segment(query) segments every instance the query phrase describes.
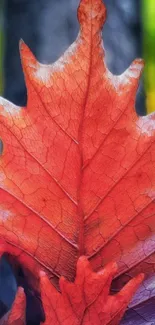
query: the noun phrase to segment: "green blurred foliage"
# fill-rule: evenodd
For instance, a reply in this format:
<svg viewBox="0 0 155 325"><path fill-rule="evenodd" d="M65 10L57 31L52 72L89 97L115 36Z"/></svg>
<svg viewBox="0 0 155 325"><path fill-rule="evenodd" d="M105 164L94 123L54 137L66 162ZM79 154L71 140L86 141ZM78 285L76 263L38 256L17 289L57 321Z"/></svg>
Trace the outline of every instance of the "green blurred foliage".
<svg viewBox="0 0 155 325"><path fill-rule="evenodd" d="M147 97L147 103L146 101L147 111L149 113L155 111L155 0L142 0L143 5L142 6L143 31L143 47L144 57L146 64L144 75L145 85Z"/></svg>

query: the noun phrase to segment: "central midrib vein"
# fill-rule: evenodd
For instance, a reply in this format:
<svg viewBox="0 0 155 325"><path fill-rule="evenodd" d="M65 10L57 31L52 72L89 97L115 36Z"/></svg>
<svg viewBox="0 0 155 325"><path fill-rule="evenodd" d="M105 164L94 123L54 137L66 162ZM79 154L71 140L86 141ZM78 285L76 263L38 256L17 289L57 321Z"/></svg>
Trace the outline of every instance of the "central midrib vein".
<svg viewBox="0 0 155 325"><path fill-rule="evenodd" d="M88 95L90 87L90 80L92 65L92 22L91 20L90 29L90 45L88 61L89 60L88 76L88 80L85 98L83 104L83 110L81 115L81 119L79 127L78 136L79 149L80 161L80 171L79 182L77 192L77 212L79 219L79 234L78 241L79 253L79 257L85 254L84 232L84 213L82 204L81 199L81 191L83 175L84 172L83 167L83 148L82 144L83 130L83 125L85 113L85 109L87 105ZM91 12L92 10L92 0L91 1Z"/></svg>

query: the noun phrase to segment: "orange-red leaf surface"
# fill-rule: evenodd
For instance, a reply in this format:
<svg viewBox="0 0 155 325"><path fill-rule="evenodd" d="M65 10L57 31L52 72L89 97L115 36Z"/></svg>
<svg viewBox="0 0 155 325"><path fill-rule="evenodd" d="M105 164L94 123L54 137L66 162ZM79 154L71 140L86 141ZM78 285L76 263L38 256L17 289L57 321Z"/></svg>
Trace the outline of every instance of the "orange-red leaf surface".
<svg viewBox="0 0 155 325"><path fill-rule="evenodd" d="M118 289L130 278L142 271L146 271L147 277L136 298L139 303L151 296L150 289L150 280L154 277L155 247L154 241L155 229L155 207L154 203L155 193L155 116L138 117L134 108L136 92L143 65L143 61L137 58L121 76L115 76L106 68L104 51L101 38L101 29L106 17L106 11L102 0L81 0L78 12L80 30L77 40L59 60L52 65L43 65L38 62L24 43L20 43L20 48L28 95L27 108L20 108L1 98L0 103L0 136L3 140L4 148L0 160L0 237L2 238L1 253L7 252L15 256L24 268L25 273L38 274L39 269L44 269L49 276L54 286L58 287L59 277L63 276L71 281L75 278L76 265L78 257L86 255L94 271L98 271L110 261L117 261L118 267L114 288Z"/></svg>
<svg viewBox="0 0 155 325"><path fill-rule="evenodd" d="M143 279L143 275L140 275L133 279L115 296L109 296L109 290L113 276L115 275L117 268L115 263L109 264L104 270L97 273L93 273L89 263L85 257L81 257L78 261L76 278L74 283L67 282L63 276L60 280L60 284L61 294L56 290L50 282L45 273L41 273L41 287L42 299L45 311L46 317L45 325L53 324L58 325L60 324L65 325L71 324L78 325L108 325L118 325L133 294Z"/></svg>

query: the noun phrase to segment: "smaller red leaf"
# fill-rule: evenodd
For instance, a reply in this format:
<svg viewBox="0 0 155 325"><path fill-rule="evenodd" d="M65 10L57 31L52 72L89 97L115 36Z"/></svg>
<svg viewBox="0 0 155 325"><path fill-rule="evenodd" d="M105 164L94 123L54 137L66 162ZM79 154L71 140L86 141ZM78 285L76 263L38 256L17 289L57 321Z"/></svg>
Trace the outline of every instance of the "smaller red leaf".
<svg viewBox="0 0 155 325"><path fill-rule="evenodd" d="M18 289L15 300L14 301L11 311L6 314L0 322L0 325L25 325L25 315L26 301L24 292L23 288L18 288Z"/></svg>
<svg viewBox="0 0 155 325"><path fill-rule="evenodd" d="M62 277L60 280L60 285L61 293L59 293L51 283L44 272L40 272L41 294L46 317L45 325L49 325L53 324L57 325L61 324L66 325L106 325L117 325L122 317L128 304L139 285L143 280L144 276L141 274L130 281L128 283L118 294L113 296L109 295L110 288L112 279L117 271L117 267L115 263L111 263L103 270L97 273L93 272L89 263L86 257L80 257L77 264L77 271L75 281L74 283L69 282Z"/></svg>

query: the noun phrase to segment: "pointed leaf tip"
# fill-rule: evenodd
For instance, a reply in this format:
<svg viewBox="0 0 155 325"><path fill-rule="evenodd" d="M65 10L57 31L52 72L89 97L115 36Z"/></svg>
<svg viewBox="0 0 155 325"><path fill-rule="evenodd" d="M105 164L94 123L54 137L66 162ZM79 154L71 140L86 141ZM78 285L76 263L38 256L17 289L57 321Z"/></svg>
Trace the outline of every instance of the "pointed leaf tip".
<svg viewBox="0 0 155 325"><path fill-rule="evenodd" d="M138 58L134 60L130 66L128 70L129 77L137 79L139 79L143 70L145 63L143 59Z"/></svg>
<svg viewBox="0 0 155 325"><path fill-rule="evenodd" d="M18 296L24 295L24 289L21 287L19 287L18 290Z"/></svg>
<svg viewBox="0 0 155 325"><path fill-rule="evenodd" d="M93 23L94 30L95 28L99 31L102 27L105 22L106 18L106 8L102 0L93 0L95 1L87 0L81 0L78 10L78 18L81 25L86 27L88 30L88 24Z"/></svg>
<svg viewBox="0 0 155 325"><path fill-rule="evenodd" d="M130 84L132 89L134 86L135 88L135 84L137 87L137 82L138 84L140 78L143 71L143 70L145 63L143 59L138 58L134 60L129 67L123 74L119 76L121 84Z"/></svg>
<svg viewBox="0 0 155 325"><path fill-rule="evenodd" d="M41 278L46 277L46 272L45 272L41 270L39 273L39 277Z"/></svg>
<svg viewBox="0 0 155 325"><path fill-rule="evenodd" d="M19 42L19 48L21 48L23 44L25 44L24 40L21 38Z"/></svg>
<svg viewBox="0 0 155 325"><path fill-rule="evenodd" d="M25 67L25 64L28 64L28 61L31 67L32 63L34 65L36 65L37 60L36 59L34 55L31 51L30 49L22 39L20 39L19 43L19 47L21 59L22 60L23 68Z"/></svg>
<svg viewBox="0 0 155 325"><path fill-rule="evenodd" d="M116 262L112 262L108 264L103 270L103 271L98 272L100 273L101 272L105 272L110 275L114 277L114 276L117 272L118 270L118 266Z"/></svg>
<svg viewBox="0 0 155 325"><path fill-rule="evenodd" d="M145 276L143 273L140 273L139 275L129 281L121 290L117 295L118 297L121 296L119 297L124 297L124 299L128 305L129 303L137 290L141 284L144 280Z"/></svg>

